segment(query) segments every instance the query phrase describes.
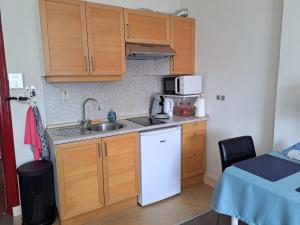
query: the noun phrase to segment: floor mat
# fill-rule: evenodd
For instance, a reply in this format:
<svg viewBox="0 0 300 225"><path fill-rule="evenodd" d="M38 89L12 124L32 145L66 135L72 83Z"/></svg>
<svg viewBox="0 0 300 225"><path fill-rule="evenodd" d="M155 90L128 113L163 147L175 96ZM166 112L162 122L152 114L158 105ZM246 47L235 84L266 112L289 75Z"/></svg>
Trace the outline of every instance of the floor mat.
<svg viewBox="0 0 300 225"><path fill-rule="evenodd" d="M187 221L180 224L181 225L231 225L231 218L228 216L216 213L210 210L210 211L195 217ZM239 221L239 225L248 225L244 223L240 221Z"/></svg>

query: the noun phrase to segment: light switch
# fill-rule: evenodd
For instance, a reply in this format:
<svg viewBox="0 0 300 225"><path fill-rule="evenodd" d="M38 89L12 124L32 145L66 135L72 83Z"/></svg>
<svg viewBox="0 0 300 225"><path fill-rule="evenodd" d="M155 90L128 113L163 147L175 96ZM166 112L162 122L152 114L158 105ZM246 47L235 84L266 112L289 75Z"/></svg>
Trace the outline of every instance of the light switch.
<svg viewBox="0 0 300 225"><path fill-rule="evenodd" d="M12 89L23 89L24 87L23 78L23 74L21 73L8 73L9 84L9 88Z"/></svg>

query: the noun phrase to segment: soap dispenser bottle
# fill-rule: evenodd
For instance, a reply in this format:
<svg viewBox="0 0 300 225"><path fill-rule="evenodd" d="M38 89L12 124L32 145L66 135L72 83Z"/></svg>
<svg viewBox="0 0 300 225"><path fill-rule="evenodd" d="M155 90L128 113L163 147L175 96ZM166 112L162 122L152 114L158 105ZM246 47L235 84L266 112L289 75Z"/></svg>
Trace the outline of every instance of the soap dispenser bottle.
<svg viewBox="0 0 300 225"><path fill-rule="evenodd" d="M117 118L116 113L117 112L115 112L111 109L108 113L107 118L109 122L115 122Z"/></svg>

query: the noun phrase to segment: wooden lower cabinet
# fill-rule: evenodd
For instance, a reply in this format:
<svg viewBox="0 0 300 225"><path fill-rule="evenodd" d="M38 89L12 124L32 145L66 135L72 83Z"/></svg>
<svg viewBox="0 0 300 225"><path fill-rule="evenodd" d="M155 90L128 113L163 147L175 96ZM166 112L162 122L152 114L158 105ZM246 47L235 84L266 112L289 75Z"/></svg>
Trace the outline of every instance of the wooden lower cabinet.
<svg viewBox="0 0 300 225"><path fill-rule="evenodd" d="M114 212L133 206L137 204L137 197L139 190L139 172L138 149L138 133L132 133L123 135L99 139L64 144L56 146L56 162L57 186L59 202L58 207L60 214L62 225L69 225L83 224Z"/></svg>
<svg viewBox="0 0 300 225"><path fill-rule="evenodd" d="M68 218L99 208L104 207L103 184L103 179L102 158L101 154L98 154L99 148L99 140L94 140L90 141L85 141L57 146L57 169L60 204L60 213L62 219Z"/></svg>
<svg viewBox="0 0 300 225"><path fill-rule="evenodd" d="M138 164L139 166L138 157L138 134L130 134L129 135L125 135L109 137L102 140L102 146L105 152L104 157L103 163L104 177L104 181L105 205L110 205L128 198L133 197L138 195L139 189L139 181Z"/></svg>
<svg viewBox="0 0 300 225"><path fill-rule="evenodd" d="M204 174L205 170L205 164L206 156L205 152L206 144L206 122L204 121L199 122L186 124L182 125L182 180L190 179L194 177L198 179L202 175Z"/></svg>

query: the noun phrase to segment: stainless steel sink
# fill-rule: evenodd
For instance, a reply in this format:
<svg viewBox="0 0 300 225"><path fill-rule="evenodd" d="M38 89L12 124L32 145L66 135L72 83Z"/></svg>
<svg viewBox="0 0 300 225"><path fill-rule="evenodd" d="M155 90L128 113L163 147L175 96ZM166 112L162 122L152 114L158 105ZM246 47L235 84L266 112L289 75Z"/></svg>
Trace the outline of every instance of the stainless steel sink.
<svg viewBox="0 0 300 225"><path fill-rule="evenodd" d="M74 126L62 128L60 128L53 132L54 135L57 136L66 136L64 137L76 136L89 135L102 132L112 131L121 129L125 127L125 124L117 122L105 122L98 125L92 125L84 129L83 126Z"/></svg>
<svg viewBox="0 0 300 225"><path fill-rule="evenodd" d="M54 131L53 134L56 136L62 136L66 137L84 135L88 135L92 134L92 131L83 129L83 127L81 126L71 126L73 127L60 128Z"/></svg>
<svg viewBox="0 0 300 225"><path fill-rule="evenodd" d="M117 122L105 122L103 123L102 123L98 125L93 125L88 128L89 131L95 132L99 132L112 131L121 129L125 127L125 124Z"/></svg>

